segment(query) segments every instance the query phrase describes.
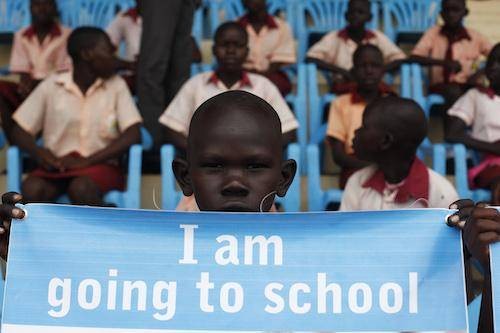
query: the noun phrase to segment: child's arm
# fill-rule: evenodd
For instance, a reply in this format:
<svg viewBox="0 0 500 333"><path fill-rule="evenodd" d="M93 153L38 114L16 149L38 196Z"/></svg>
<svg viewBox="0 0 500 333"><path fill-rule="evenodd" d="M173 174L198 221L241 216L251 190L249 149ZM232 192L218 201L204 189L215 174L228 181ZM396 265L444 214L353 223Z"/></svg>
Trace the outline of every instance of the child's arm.
<svg viewBox="0 0 500 333"><path fill-rule="evenodd" d="M183 150L181 151L186 151L187 147L187 138L181 133L173 130L166 126L162 124L161 125L163 138L163 142L167 144L171 144L173 145L178 149Z"/></svg>
<svg viewBox="0 0 500 333"><path fill-rule="evenodd" d="M332 64L326 62L322 60L312 57L307 57L306 60L307 63L312 63L316 64L318 68L342 75L346 80L352 80L352 76L350 72L350 71Z"/></svg>
<svg viewBox="0 0 500 333"><path fill-rule="evenodd" d="M461 65L458 61L454 60L437 59L429 57L427 57L416 55L411 55L409 58L408 62L418 63L419 64L423 66L439 66L448 68L452 73L457 73L461 71L462 69Z"/></svg>
<svg viewBox="0 0 500 333"><path fill-rule="evenodd" d="M336 164L343 168L352 169L360 169L369 165L369 163L362 161L358 159L354 156L350 155L345 152L345 143L335 138L328 136L327 140L331 148L333 158Z"/></svg>
<svg viewBox="0 0 500 333"><path fill-rule="evenodd" d="M462 143L467 147L476 150L497 155L500 155L500 142L487 142L475 139L468 134L467 128L467 124L463 120L458 117L454 116L449 116L447 121L448 125L446 129L446 141L454 143Z"/></svg>

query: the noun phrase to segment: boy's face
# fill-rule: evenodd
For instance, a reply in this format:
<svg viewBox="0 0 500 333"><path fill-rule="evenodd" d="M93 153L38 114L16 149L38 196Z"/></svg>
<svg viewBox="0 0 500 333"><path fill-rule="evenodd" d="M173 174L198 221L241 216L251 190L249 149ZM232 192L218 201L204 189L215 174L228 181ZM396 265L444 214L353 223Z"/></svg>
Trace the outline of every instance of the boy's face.
<svg viewBox="0 0 500 333"><path fill-rule="evenodd" d="M33 23L36 24L48 24L53 22L55 17L57 13L57 9L53 0L32 0L30 5L30 9Z"/></svg>
<svg viewBox="0 0 500 333"><path fill-rule="evenodd" d="M377 161L377 158L381 151L380 148L386 134L382 129L379 122L372 114L376 114L376 110L374 110L368 106L363 115L362 126L356 130L354 139L353 140L353 147L356 157L364 161L373 162Z"/></svg>
<svg viewBox="0 0 500 333"><path fill-rule="evenodd" d="M217 60L219 68L221 68L232 71L242 70L241 69L248 55L248 41L245 35L240 31L236 29L228 29L221 34L221 36L215 42L213 49L213 53Z"/></svg>
<svg viewBox="0 0 500 333"><path fill-rule="evenodd" d="M260 13L267 12L266 0L244 0L243 3L244 6L250 14Z"/></svg>
<svg viewBox="0 0 500 333"><path fill-rule="evenodd" d="M500 46L496 46L490 53L487 60L486 69L486 75L489 81L491 86L496 89L500 88Z"/></svg>
<svg viewBox="0 0 500 333"><path fill-rule="evenodd" d="M203 130L197 133L188 149L188 162L178 160L174 161L174 171L177 179L182 188L185 195L190 195L194 193L197 203L201 211L221 211L258 212L262 202L262 211L268 211L272 205L275 193L283 197L294 177L296 165L294 161L287 161L283 162L281 148L281 134L277 135L269 130L270 126L264 125L246 112L240 112L236 109L232 109L228 115L211 120L204 120Z"/></svg>
<svg viewBox="0 0 500 333"><path fill-rule="evenodd" d="M366 51L361 53L355 60L354 65L352 70L356 81L360 87L375 88L379 85L382 80L384 73L384 65L383 60L379 53L377 53L371 50L367 49Z"/></svg>
<svg viewBox="0 0 500 333"><path fill-rule="evenodd" d="M459 27L462 23L463 18L468 15L468 11L465 5L465 2L461 0L443 0L442 3L441 15L446 26L450 28L454 28Z"/></svg>
<svg viewBox="0 0 500 333"><path fill-rule="evenodd" d="M112 77L116 72L116 65L115 48L107 36L99 39L94 48L85 53L85 57L83 59L89 63L94 73L100 78L106 79Z"/></svg>
<svg viewBox="0 0 500 333"><path fill-rule="evenodd" d="M349 1L348 8L345 17L350 27L355 28L364 28L365 24L370 21L372 17L369 3L364 1Z"/></svg>

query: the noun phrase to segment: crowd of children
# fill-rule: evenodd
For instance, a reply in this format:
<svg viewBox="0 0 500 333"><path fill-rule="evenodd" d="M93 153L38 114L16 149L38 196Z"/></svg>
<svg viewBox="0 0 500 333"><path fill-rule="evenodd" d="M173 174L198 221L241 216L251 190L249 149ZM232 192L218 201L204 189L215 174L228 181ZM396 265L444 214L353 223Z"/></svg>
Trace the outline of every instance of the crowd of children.
<svg viewBox="0 0 500 333"><path fill-rule="evenodd" d="M500 204L500 119L496 114L500 104L500 44L493 46L482 34L462 25L468 11L465 0L441 0L442 23L427 30L408 56L382 32L366 28L372 17L370 0L350 0L345 16L347 27L327 33L309 49L305 60L332 74L332 90L337 94L329 108L325 141L337 165L341 167L340 186L344 191L340 211L446 207L453 203L458 212L448 220L452 226L464 227L466 249L487 267L487 245L498 240L500 216L498 212L459 198L453 186L442 176L427 167L417 156L417 150L428 134L428 121L421 107L414 101L397 97L393 89L382 81L385 73L394 73L403 63L415 63L431 67L428 92L444 96L446 140L452 143L461 143L479 154L481 162L469 171L471 187L491 189L493 205ZM65 193L73 204L103 206L106 191L124 189L125 179L119 160L131 146L140 141L141 115L133 99L135 66L139 54L142 29L141 0L135 8L120 13L105 31L92 27L81 27L71 31L59 23L55 0L30 0L32 24L15 34L10 63L11 72L19 75L18 83L0 81L0 111L4 133L11 144L19 145L38 165L22 182L22 195L6 194L0 212L3 221L21 217L22 212L12 205L17 202L54 202ZM242 0L246 13L236 21L223 23L215 33L212 51L217 63L213 70L195 75L185 83L159 119L164 135L164 142L174 145L179 153L171 168L184 195L178 210L227 211L275 211L274 196L285 196L298 167L294 160L283 160L283 149L296 139L296 131L300 125L284 98L293 88L284 68L297 62L292 31L286 21L267 12L266 0ZM484 297L482 324L486 333L491 327L490 298ZM0 250L5 259L9 223L1 229ZM116 57L122 41L126 44L123 59ZM482 56L488 56L484 70L479 69ZM483 73L488 80L487 86L478 79ZM199 52L194 51L194 61L200 60Z"/></svg>

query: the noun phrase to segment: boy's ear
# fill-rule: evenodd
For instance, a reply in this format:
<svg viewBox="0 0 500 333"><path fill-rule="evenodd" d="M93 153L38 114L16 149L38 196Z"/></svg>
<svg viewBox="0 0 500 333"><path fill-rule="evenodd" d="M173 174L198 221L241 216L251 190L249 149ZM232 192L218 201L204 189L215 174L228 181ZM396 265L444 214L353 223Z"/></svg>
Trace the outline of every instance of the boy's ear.
<svg viewBox="0 0 500 333"><path fill-rule="evenodd" d="M188 165L187 160L177 157L172 161L172 168L176 179L182 191L185 196L191 196L193 193L193 189L188 169L189 169Z"/></svg>
<svg viewBox="0 0 500 333"><path fill-rule="evenodd" d="M84 49L80 51L80 56L81 60L85 61L89 61L92 58L93 54L93 50L89 49Z"/></svg>
<svg viewBox="0 0 500 333"><path fill-rule="evenodd" d="M283 162L281 166L281 179L276 190L277 195L280 197L284 197L293 181L297 170L297 164L295 160L291 159Z"/></svg>
<svg viewBox="0 0 500 333"><path fill-rule="evenodd" d="M395 140L393 135L391 133L387 132L386 132L380 145L380 149L383 151L390 149L393 145Z"/></svg>

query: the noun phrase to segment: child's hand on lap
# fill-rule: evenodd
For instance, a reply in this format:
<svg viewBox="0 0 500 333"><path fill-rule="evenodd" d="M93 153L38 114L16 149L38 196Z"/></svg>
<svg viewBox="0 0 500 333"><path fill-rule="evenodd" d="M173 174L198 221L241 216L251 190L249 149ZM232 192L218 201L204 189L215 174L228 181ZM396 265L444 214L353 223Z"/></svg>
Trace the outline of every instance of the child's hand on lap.
<svg viewBox="0 0 500 333"><path fill-rule="evenodd" d="M89 165L88 159L80 156L69 155L65 155L60 161L61 165L61 171L71 170L76 169L80 169L88 167Z"/></svg>
<svg viewBox="0 0 500 333"><path fill-rule="evenodd" d="M37 149L36 154L36 158L39 165L43 168L48 171L53 171L62 169L61 168L61 163L59 160L50 150L41 147Z"/></svg>

